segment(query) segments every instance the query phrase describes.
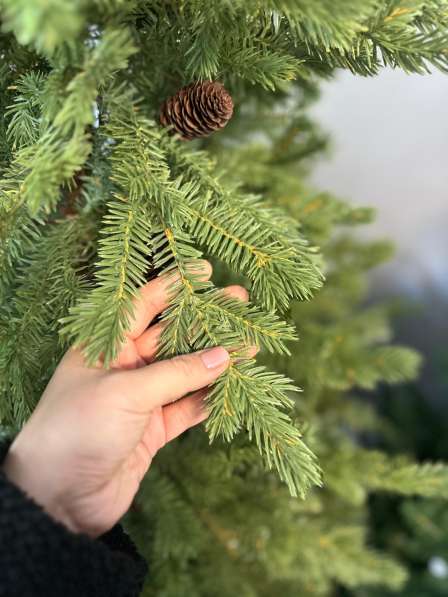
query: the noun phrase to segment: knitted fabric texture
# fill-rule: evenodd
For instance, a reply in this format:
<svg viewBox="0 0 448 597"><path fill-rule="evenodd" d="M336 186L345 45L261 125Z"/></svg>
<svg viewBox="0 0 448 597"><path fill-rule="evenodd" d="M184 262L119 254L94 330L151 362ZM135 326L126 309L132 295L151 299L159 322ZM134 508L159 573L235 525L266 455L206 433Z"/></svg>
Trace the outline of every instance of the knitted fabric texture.
<svg viewBox="0 0 448 597"><path fill-rule="evenodd" d="M135 597L140 593L147 570L144 560L139 556L133 543L121 527L117 526L97 540L92 540L88 536L72 533L45 513L40 507L15 486L0 471L0 597ZM0 455L5 455L5 443L0 448Z"/></svg>

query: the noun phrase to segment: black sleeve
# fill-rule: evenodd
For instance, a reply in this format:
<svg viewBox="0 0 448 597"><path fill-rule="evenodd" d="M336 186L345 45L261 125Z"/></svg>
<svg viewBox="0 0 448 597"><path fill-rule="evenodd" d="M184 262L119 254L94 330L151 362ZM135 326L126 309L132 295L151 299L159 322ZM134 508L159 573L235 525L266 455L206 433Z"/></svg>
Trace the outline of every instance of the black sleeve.
<svg viewBox="0 0 448 597"><path fill-rule="evenodd" d="M92 540L88 536L72 533L45 513L41 508L14 485L0 472L0 597L135 597L140 593L147 570L146 565L128 536L118 525L97 540ZM0 446L0 459L6 452L4 446Z"/></svg>

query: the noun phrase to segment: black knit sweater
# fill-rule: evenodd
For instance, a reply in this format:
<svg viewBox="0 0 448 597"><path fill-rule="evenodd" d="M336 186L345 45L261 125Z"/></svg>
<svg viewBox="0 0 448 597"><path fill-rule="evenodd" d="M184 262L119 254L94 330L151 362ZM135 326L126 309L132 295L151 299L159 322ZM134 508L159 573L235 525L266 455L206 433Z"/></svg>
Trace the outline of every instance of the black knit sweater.
<svg viewBox="0 0 448 597"><path fill-rule="evenodd" d="M146 571L146 564L137 552L133 543L120 526L117 526L97 540L92 540L88 536L72 533L45 513L41 508L8 480L0 470L0 597L134 597L140 593ZM0 447L0 467L9 446L4 443Z"/></svg>

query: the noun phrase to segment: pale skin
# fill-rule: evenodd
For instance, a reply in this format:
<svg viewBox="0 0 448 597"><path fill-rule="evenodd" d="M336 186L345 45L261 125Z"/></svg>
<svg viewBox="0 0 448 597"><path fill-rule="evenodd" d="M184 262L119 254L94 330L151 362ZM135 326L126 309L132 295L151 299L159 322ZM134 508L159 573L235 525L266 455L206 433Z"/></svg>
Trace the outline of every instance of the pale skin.
<svg viewBox="0 0 448 597"><path fill-rule="evenodd" d="M55 519L74 532L96 537L111 529L129 508L156 453L168 442L207 418L205 402L207 387L223 373L230 363L229 353L221 347L159 361L154 361L162 328L162 323L150 324L168 305L171 281L160 276L144 286L136 299L134 317L124 345L111 369L105 370L102 366L88 367L79 349L70 349L59 364L32 416L14 440L4 464L4 471L8 477L38 503ZM238 285L223 290L237 298L247 300L247 291ZM204 280L211 276L211 266L206 262L200 262Z"/></svg>

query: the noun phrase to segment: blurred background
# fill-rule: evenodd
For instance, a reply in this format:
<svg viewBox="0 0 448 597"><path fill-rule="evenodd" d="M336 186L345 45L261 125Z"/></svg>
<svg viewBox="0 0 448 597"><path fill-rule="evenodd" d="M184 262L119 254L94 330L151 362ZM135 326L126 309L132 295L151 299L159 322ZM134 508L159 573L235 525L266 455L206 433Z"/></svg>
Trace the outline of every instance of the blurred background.
<svg viewBox="0 0 448 597"><path fill-rule="evenodd" d="M313 173L313 181L318 188L328 189L356 203L374 206L377 210L377 221L362 234L392 239L397 247L395 259L374 271L371 280L371 301L399 300L394 323L397 341L413 346L423 353L425 362L420 381L406 386L382 388L371 396L391 430L381 447L391 453L408 453L420 460L447 460L448 456L448 170L448 76L437 73L427 76L408 76L399 71L385 70L375 78L355 77L345 72L323 86L321 99L314 109L314 115L332 139L332 152L319 161ZM444 501L392 497L383 495L370 499L370 542L404 559L411 573L410 580L399 594L404 597L440 597L448 595L448 512ZM372 590L352 593L358 597L384 597L389 592ZM344 591L340 595L353 595Z"/></svg>
<svg viewBox="0 0 448 597"><path fill-rule="evenodd" d="M447 381L440 369L448 369L448 233L448 76L436 72L429 76L407 75L401 71L383 70L376 78L364 78L342 71L336 79L323 85L321 99L313 109L315 117L330 134L332 149L329 157L321 158L313 173L313 180L319 188L329 189L348 200L377 207L377 220L364 234L392 239L396 246L396 259L377 270L372 277L372 299L397 297L406 299L408 314L397 319L396 326L400 340L414 346L426 355L426 364L420 384L430 400L440 402L447 398Z"/></svg>

